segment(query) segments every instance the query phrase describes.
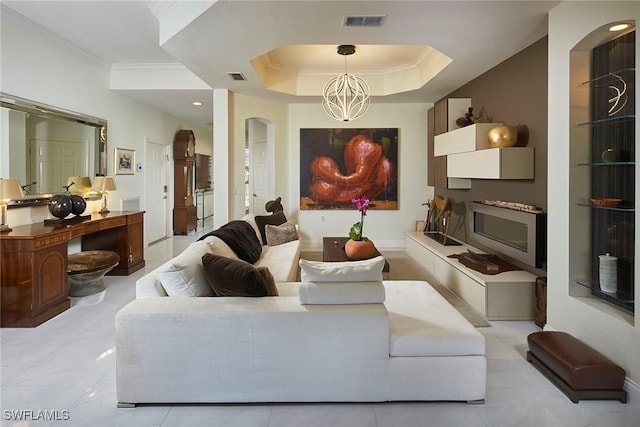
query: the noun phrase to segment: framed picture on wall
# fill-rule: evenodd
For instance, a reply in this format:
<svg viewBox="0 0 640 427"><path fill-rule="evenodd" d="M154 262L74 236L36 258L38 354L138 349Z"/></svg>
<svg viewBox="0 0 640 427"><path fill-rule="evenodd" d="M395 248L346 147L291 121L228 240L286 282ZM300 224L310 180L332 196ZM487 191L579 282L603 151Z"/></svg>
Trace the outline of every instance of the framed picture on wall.
<svg viewBox="0 0 640 427"><path fill-rule="evenodd" d="M135 158L135 150L132 150L120 148L115 148L115 175L132 175L136 172L134 170Z"/></svg>
<svg viewBox="0 0 640 427"><path fill-rule="evenodd" d="M370 200L369 209L398 210L398 128L355 128L351 129L339 128L302 128L300 132L300 210L353 209L352 199L367 196Z"/></svg>

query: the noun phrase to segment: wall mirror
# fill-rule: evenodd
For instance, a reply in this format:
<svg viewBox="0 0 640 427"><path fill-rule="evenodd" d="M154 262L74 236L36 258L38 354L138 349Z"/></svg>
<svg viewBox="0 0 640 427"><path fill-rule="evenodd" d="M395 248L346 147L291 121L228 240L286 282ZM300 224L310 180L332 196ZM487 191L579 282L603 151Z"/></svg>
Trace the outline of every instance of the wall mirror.
<svg viewBox="0 0 640 427"><path fill-rule="evenodd" d="M63 186L67 185L68 178L74 176L93 177L106 174L107 120L69 111L0 92L0 177L18 179L22 186L25 194L23 198L10 202L10 207L29 206L48 203L49 198L54 194L64 191Z"/></svg>

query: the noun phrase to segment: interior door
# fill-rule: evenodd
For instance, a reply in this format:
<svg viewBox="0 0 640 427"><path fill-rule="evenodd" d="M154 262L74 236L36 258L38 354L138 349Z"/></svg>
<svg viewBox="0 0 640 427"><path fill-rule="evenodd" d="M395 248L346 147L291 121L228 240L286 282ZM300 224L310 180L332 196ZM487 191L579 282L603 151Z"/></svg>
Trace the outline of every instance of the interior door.
<svg viewBox="0 0 640 427"><path fill-rule="evenodd" d="M252 165L251 170L252 174L253 200L253 213L256 215L262 215L266 214L265 205L266 201L266 193L267 171L266 165L267 151L267 145L266 141L261 141L259 142L254 142L252 146Z"/></svg>
<svg viewBox="0 0 640 427"><path fill-rule="evenodd" d="M63 186L67 185L68 176L87 176L87 160L86 149L89 141L56 141L52 140L32 139L30 145L33 162L29 182L36 182L37 191L30 191L33 193L59 193L63 192Z"/></svg>
<svg viewBox="0 0 640 427"><path fill-rule="evenodd" d="M167 215L168 203L167 170L168 157L167 146L148 141L146 143L146 157L147 161L146 180L146 209L144 223L145 227L144 234L147 242L152 243L167 237Z"/></svg>

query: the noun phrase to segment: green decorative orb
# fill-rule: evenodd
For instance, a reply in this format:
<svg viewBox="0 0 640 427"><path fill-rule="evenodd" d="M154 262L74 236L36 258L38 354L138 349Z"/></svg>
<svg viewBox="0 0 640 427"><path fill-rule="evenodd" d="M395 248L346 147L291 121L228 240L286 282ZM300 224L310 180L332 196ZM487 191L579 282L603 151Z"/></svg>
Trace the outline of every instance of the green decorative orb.
<svg viewBox="0 0 640 427"><path fill-rule="evenodd" d="M601 157L602 157L602 161L606 163L611 163L618 162L620 159L620 152L611 148L607 149L607 150L603 151Z"/></svg>

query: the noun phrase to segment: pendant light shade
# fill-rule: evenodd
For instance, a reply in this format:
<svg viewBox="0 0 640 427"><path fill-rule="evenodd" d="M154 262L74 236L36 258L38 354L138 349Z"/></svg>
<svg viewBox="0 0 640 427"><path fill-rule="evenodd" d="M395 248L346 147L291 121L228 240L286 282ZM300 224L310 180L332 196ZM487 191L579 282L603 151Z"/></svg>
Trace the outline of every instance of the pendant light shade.
<svg viewBox="0 0 640 427"><path fill-rule="evenodd" d="M346 61L346 56L355 53L355 46L351 45L342 45L338 47L338 54L345 56L345 72L331 79L325 86L323 93L323 108L328 115L333 119L346 122L361 117L368 109L370 103L369 92L369 85L361 78L347 72Z"/></svg>

